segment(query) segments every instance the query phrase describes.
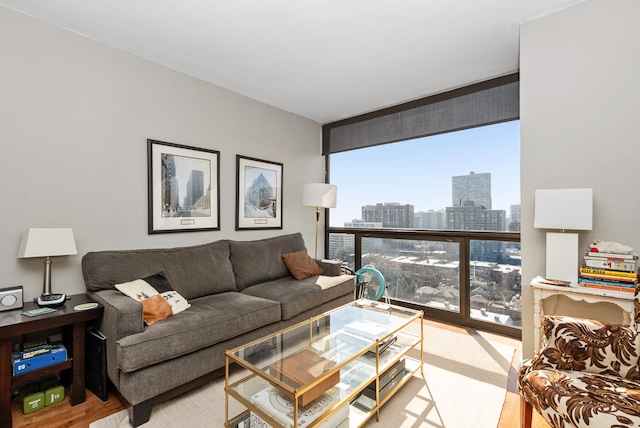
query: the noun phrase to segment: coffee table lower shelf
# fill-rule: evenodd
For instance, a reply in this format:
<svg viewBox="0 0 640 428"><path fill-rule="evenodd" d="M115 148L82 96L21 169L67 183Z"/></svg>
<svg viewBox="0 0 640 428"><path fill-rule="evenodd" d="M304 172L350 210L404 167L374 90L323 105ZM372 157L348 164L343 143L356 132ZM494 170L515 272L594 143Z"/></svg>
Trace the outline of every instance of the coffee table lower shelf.
<svg viewBox="0 0 640 428"><path fill-rule="evenodd" d="M405 356L405 369L404 373L395 386L378 404L368 411L359 406L352 404L370 382L375 382L376 376L374 372L359 384L339 391L340 397L333 405L329 407L315 420L299 427L308 428L320 426L322 422L338 411L344 405L349 406L349 416L336 427L341 428L361 427L373 416L378 414L384 404L391 399L408 380L416 373L421 370L421 362ZM270 387L269 382L254 374L248 376L226 388L227 397L232 397L244 406L246 410L231 419L224 426L228 428L251 428L250 417L252 411L265 422L270 423L272 427L294 427L293 423L283 425L275 419L265 410L247 398Z"/></svg>

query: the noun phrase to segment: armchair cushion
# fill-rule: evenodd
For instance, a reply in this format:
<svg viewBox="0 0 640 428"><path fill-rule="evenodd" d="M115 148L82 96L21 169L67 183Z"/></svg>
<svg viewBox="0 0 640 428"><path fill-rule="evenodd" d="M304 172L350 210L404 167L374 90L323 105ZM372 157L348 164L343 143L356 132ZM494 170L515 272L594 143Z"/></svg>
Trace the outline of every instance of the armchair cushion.
<svg viewBox="0 0 640 428"><path fill-rule="evenodd" d="M638 370L638 351L640 347L640 337L635 328L611 324L606 324L592 320L560 316L544 316L542 322L543 330L548 343L531 362L532 370L553 369L565 371L580 371L590 373L616 376L632 379L640 379L640 374Z"/></svg>
<svg viewBox="0 0 640 428"><path fill-rule="evenodd" d="M605 427L640 427L640 383L620 377L590 373L580 371L538 370L529 371L521 369L521 376L519 380L520 393L544 418L553 428L572 427L588 428Z"/></svg>

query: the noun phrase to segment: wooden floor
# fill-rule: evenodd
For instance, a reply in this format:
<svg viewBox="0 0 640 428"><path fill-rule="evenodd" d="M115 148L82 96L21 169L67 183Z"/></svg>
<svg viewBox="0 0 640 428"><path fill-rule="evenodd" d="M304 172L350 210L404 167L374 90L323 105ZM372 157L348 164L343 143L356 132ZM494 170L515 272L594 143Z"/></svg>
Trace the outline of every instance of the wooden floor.
<svg viewBox="0 0 640 428"><path fill-rule="evenodd" d="M116 395L110 392L107 402L104 402L95 395L89 391L86 392L86 402L73 406L70 405L69 391L66 387L64 401L27 415L24 414L22 407L17 398L15 398L12 407L13 428L21 428L25 427L38 428L86 428L90 423L122 410L124 407L121 403Z"/></svg>
<svg viewBox="0 0 640 428"><path fill-rule="evenodd" d="M24 415L20 404L16 398L12 406L13 428L31 427L36 428L80 428L87 427L90 423L122 410L123 406L115 394L110 393L107 403L102 401L92 393L87 391L87 398L84 403L74 406L70 406L67 389L65 401L28 415ZM511 367L506 395L499 423L497 428L519 428L519 397L516 385L516 377L521 358L521 349L520 342L513 339L497 336L496 339L514 345L516 349ZM425 320L435 326L474 335L475 330ZM532 428L549 428L548 424L534 411Z"/></svg>

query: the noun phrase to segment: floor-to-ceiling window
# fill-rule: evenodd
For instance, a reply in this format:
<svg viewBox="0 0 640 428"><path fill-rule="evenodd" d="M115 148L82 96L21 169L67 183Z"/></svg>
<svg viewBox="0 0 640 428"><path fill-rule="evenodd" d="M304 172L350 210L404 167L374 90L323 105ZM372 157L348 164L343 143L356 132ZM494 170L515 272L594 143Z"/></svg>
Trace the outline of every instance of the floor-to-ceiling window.
<svg viewBox="0 0 640 428"><path fill-rule="evenodd" d="M515 82L517 104L517 79L509 78L489 88L484 87L438 97L434 101L369 117L347 121L325 130L325 148L328 159L330 182L338 186L338 205L329 212L327 255L354 269L364 266L373 266L383 274L387 283L387 296L396 302L424 308L427 315L436 318L493 324L504 330L517 330L521 327L520 294L520 231L519 123L513 88ZM488 102L497 112L490 114L481 113L465 122L467 116L487 106ZM332 151L330 136L337 128L337 142ZM456 105L458 97L465 99L460 106Z"/></svg>

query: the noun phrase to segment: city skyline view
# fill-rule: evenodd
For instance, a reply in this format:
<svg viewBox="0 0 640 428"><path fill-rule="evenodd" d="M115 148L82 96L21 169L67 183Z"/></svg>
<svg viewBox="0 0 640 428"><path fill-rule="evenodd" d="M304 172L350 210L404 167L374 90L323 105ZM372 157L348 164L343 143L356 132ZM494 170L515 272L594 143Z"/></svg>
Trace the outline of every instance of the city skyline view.
<svg viewBox="0 0 640 428"><path fill-rule="evenodd" d="M337 207L330 210L330 225L339 228L346 222L362 218L362 206L384 203L412 204L415 212L437 211L452 206L452 176L487 173L491 173L491 188L492 210L505 210L508 218L510 206L520 204L520 140L520 121L509 122L363 149L334 154L330 158L331 183L338 186Z"/></svg>

